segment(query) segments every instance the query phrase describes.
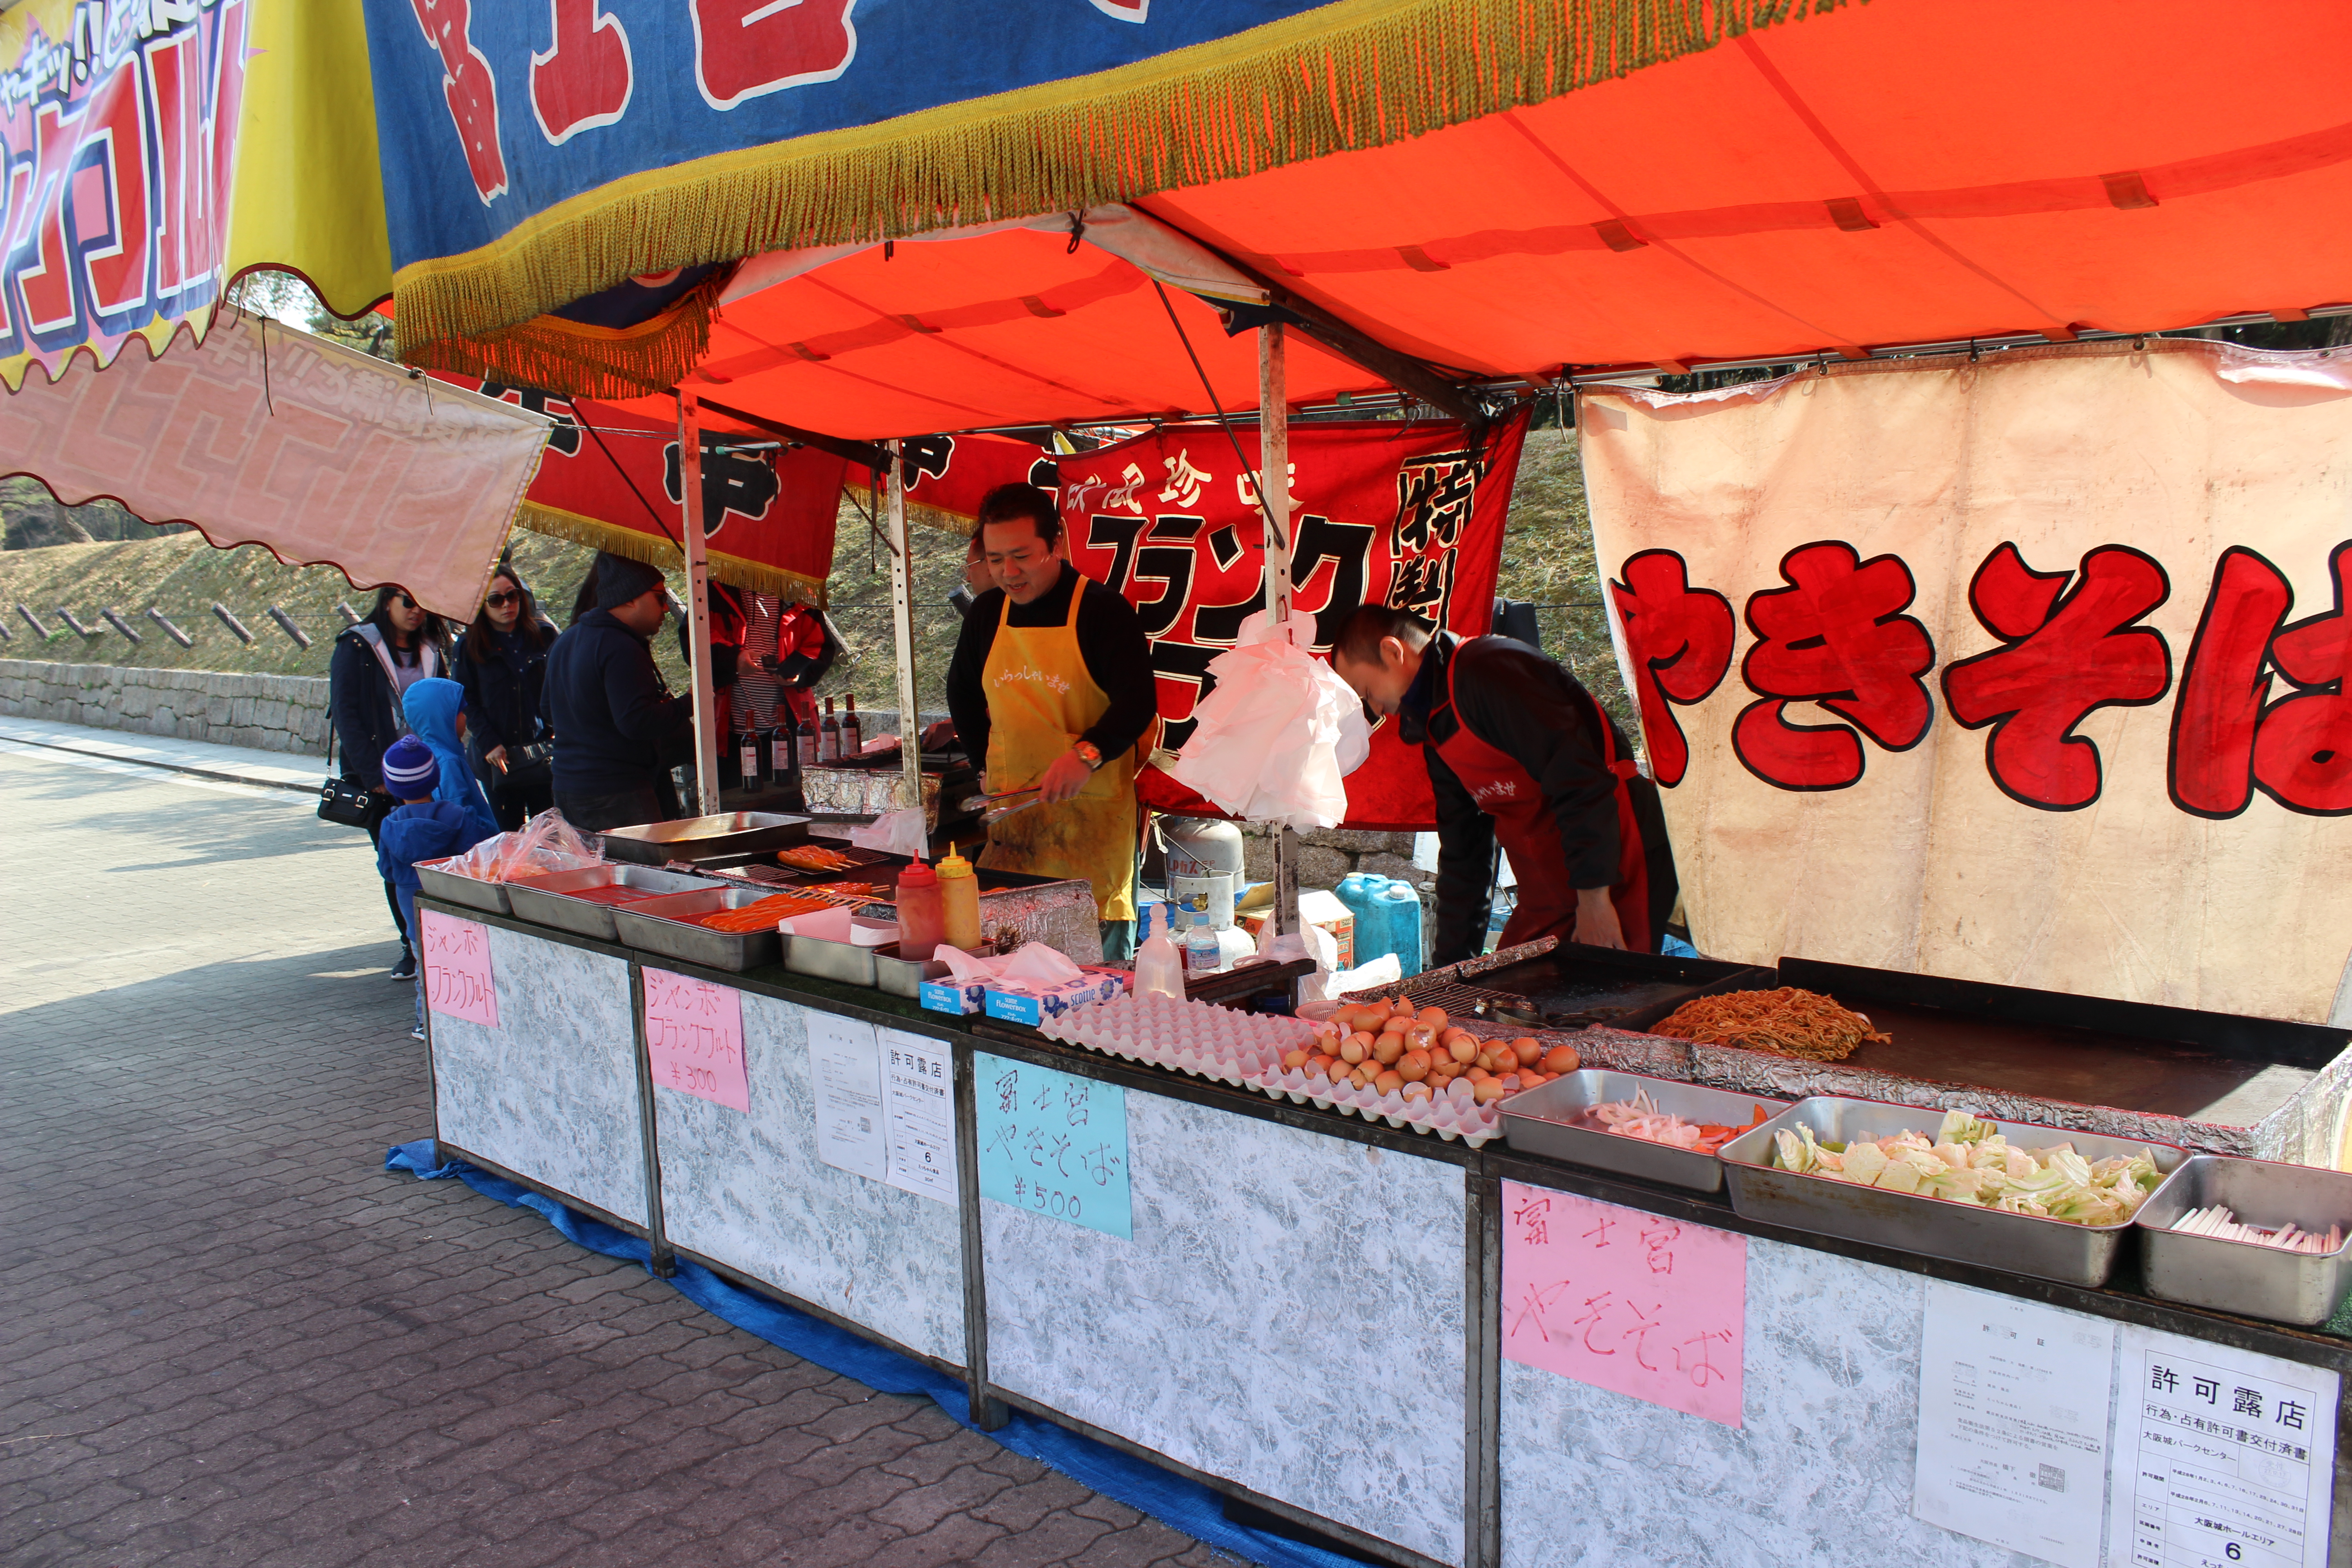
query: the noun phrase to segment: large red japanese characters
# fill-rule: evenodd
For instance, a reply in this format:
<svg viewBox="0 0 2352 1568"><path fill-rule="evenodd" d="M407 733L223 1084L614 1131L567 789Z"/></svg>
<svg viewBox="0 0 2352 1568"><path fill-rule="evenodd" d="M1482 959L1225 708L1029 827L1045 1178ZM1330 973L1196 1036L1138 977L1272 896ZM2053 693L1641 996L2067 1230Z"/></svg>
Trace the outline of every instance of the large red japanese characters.
<svg viewBox="0 0 2352 1568"><path fill-rule="evenodd" d="M1622 391L1588 396L1580 434L1599 554L1696 941L1708 953L1759 963L1790 955L2176 1005L2317 1021L2330 1016L2347 971L2343 892L2352 877L2352 366L2339 352L2273 356L2200 341L2151 340L1817 371L1690 400Z"/></svg>

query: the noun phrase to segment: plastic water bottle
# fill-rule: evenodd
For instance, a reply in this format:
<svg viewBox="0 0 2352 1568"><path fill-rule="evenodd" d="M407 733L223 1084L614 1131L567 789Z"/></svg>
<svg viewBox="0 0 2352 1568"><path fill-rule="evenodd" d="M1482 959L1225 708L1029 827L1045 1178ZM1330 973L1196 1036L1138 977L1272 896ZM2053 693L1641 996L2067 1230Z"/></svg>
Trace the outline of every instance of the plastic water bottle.
<svg viewBox="0 0 2352 1568"><path fill-rule="evenodd" d="M1377 898L1385 951L1395 952L1402 975L1411 976L1423 971L1422 910L1417 890L1402 880L1390 880Z"/></svg>
<svg viewBox="0 0 2352 1568"><path fill-rule="evenodd" d="M1223 953L1217 931L1204 918L1193 921L1185 942L1185 966L1188 973L1204 973L1216 972L1223 966Z"/></svg>

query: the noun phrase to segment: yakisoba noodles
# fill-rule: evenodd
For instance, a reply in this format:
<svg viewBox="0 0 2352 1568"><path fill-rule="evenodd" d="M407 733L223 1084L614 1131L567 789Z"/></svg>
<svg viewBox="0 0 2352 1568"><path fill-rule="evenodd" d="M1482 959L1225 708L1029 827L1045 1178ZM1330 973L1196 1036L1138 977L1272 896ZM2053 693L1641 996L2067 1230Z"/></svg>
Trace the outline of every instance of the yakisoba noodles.
<svg viewBox="0 0 2352 1568"><path fill-rule="evenodd" d="M1830 997L1796 988L1783 987L1775 990L1735 992L1696 998L1684 1005L1649 1032L1705 1044L1735 1047L1819 1061L1841 1061L1866 1042L1887 1043L1892 1037L1875 1031L1867 1016L1841 1006Z"/></svg>

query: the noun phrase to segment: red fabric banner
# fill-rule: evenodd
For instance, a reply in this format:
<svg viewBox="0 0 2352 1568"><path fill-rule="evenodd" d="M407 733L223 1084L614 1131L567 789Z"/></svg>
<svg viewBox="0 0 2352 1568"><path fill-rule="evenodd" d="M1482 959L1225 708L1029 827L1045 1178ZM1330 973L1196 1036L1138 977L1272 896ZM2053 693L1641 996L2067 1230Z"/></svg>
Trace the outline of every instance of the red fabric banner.
<svg viewBox="0 0 2352 1568"><path fill-rule="evenodd" d="M559 421L517 520L522 526L670 568L680 564L681 488L677 426L607 405L436 373L436 377L548 415ZM809 447L760 450L731 449L725 435L706 430L701 438L708 550L712 576L724 583L821 604L832 563L836 513L847 463L844 458Z"/></svg>
<svg viewBox="0 0 2352 1568"><path fill-rule="evenodd" d="M1030 482L1050 490L1055 486L1056 455L1026 442L1001 437L937 435L908 438L901 442L901 469L910 511L930 524L967 531L983 497L996 486L1010 482Z"/></svg>
<svg viewBox="0 0 2352 1568"><path fill-rule="evenodd" d="M1294 424L1289 432L1296 614L1325 616L1318 648L1339 614L1367 601L1402 605L1465 637L1485 634L1491 621L1501 542L1528 419L1525 410L1490 427L1474 448L1459 423L1379 421ZM1224 433L1213 426L1181 425L1058 461L1064 523L1071 559L1089 576L1115 586L1136 605L1152 646L1165 748L1181 751L1197 700L1214 684L1207 665L1235 642L1244 618L1263 607L1263 524L1250 481ZM1370 760L1349 778L1349 827L1423 830L1434 826L1432 796L1420 752L1399 742L1392 721L1375 729ZM1158 809L1211 816L1223 815L1157 769L1146 768L1138 781L1140 798ZM1260 462L1256 430L1234 431L1250 470Z"/></svg>

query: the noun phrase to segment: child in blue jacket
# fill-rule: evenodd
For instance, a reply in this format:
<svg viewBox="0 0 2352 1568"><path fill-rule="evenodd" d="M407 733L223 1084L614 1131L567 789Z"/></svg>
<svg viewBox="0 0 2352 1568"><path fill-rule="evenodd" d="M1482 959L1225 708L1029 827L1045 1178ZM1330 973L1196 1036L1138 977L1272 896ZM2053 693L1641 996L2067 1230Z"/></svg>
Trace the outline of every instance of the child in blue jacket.
<svg viewBox="0 0 2352 1568"><path fill-rule="evenodd" d="M402 919L414 952L419 956L413 1038L425 1039L425 948L414 902L421 882L414 868L419 863L463 853L496 832L492 822L486 832L463 805L435 798L443 773L432 748L414 734L402 737L385 752L381 771L386 790L403 804L385 817L379 837L379 873L396 890Z"/></svg>

